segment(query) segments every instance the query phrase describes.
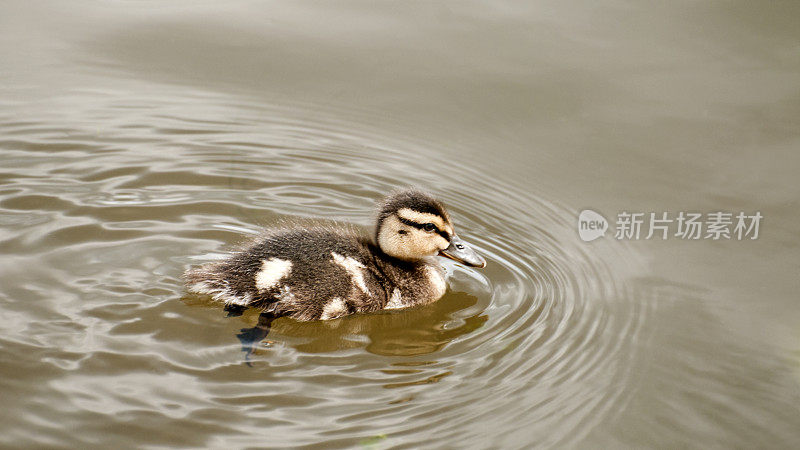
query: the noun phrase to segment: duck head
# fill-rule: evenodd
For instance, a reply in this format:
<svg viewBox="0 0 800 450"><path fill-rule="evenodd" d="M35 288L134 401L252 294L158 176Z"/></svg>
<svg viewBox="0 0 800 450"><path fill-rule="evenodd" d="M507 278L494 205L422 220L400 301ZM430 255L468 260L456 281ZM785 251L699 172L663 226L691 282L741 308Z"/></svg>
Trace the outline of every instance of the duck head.
<svg viewBox="0 0 800 450"><path fill-rule="evenodd" d="M456 235L451 219L443 204L424 192L414 189L407 189L388 195L381 204L376 227L376 241L380 249L388 255L403 260L412 261L435 255L444 256L471 267L485 267L486 261L467 244Z"/></svg>

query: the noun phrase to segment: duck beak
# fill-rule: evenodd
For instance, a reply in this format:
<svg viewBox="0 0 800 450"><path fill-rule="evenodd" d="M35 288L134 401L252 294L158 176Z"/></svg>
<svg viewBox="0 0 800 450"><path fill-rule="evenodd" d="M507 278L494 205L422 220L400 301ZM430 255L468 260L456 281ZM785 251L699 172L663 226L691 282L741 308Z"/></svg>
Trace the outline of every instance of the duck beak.
<svg viewBox="0 0 800 450"><path fill-rule="evenodd" d="M458 237L453 235L451 239L450 244L446 249L439 252L439 256L444 256L471 267L478 267L482 268L486 266L486 261L479 255L465 242Z"/></svg>

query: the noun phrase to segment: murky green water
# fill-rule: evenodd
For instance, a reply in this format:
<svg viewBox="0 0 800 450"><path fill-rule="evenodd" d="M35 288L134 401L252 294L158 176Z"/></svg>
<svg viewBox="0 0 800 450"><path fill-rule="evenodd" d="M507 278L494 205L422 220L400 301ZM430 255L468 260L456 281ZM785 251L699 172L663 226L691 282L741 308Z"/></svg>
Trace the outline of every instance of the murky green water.
<svg viewBox="0 0 800 450"><path fill-rule="evenodd" d="M2 445L17 447L363 447L372 448L689 447L788 448L800 445L800 232L798 211L800 155L800 9L795 2L644 3L280 2L9 2L0 5L0 366ZM369 226L373 202L393 187L422 184L447 202L459 230L490 262L481 272L451 265L450 293L426 308L307 324L281 318L248 367L235 334L256 322L257 313L227 319L219 306L184 294L179 276L187 267L215 257L261 226L286 217L328 218ZM588 207L613 220L620 211L760 211L764 218L758 240L615 240L612 234L588 244L577 237L577 214Z"/></svg>

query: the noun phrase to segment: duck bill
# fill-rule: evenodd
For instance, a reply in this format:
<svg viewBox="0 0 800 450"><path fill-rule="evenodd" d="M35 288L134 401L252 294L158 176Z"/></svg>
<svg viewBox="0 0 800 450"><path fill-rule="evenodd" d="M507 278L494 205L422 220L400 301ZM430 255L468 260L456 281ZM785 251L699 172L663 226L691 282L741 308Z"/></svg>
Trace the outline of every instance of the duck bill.
<svg viewBox="0 0 800 450"><path fill-rule="evenodd" d="M439 256L444 256L471 267L478 267L482 268L486 266L486 261L479 255L465 242L455 235L451 239L450 244L447 248L439 252Z"/></svg>

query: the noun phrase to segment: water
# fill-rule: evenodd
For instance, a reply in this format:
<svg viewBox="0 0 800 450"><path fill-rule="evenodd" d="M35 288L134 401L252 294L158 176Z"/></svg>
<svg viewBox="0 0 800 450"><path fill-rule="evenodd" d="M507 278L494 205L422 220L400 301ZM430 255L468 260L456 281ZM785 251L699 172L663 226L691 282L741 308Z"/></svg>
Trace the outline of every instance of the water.
<svg viewBox="0 0 800 450"><path fill-rule="evenodd" d="M636 4L409 3L266 4L242 1L225 3L87 2L79 4L7 2L0 9L0 107L0 331L3 445L18 447L130 447L135 446L440 448L445 447L795 447L800 441L800 365L797 185L800 107L797 7L794 3L640 6ZM396 186L423 185L446 201L459 231L490 263L481 271L451 265L450 293L426 308L311 323L280 319L247 365L235 334L258 320L255 312L228 319L217 304L184 293L179 278L185 268L216 257L261 227L290 216L342 220L370 227L374 201ZM766 218L756 241L580 241L574 228L578 212L586 207L614 217L618 211L761 211Z"/></svg>

